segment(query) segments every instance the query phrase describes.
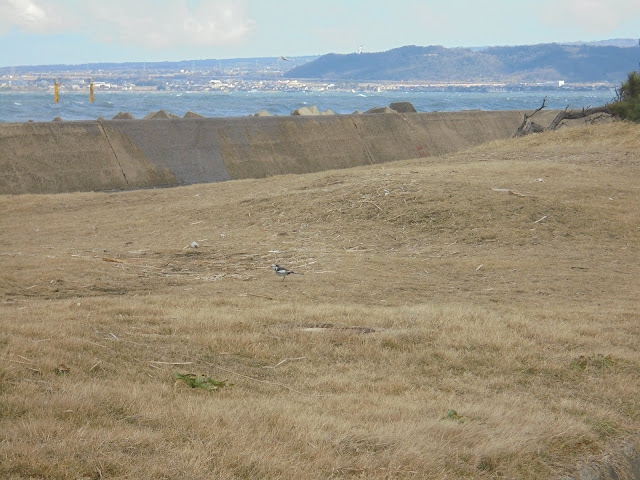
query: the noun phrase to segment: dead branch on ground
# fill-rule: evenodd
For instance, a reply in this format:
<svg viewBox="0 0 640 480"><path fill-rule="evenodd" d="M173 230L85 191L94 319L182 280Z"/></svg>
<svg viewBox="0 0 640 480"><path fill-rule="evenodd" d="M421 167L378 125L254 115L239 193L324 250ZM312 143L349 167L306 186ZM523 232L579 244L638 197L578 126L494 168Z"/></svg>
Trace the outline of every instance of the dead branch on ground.
<svg viewBox="0 0 640 480"><path fill-rule="evenodd" d="M540 107L538 108L530 114L524 114L523 120L521 124L518 128L514 136L522 136L533 132L526 132L525 129L528 125L538 125L528 121L537 113L545 108L546 106L547 97L544 97L543 101Z"/></svg>
<svg viewBox="0 0 640 480"><path fill-rule="evenodd" d="M530 120L534 115L546 107L546 102L547 98L545 96L541 106L529 114L524 114L523 121L514 135L514 137L522 136L533 133L539 133L545 131L550 131L557 130L561 123L566 120L574 120L591 117L592 115L599 114L598 119L613 115L608 105L578 109L569 110L569 105L562 111L560 111L548 126L544 127ZM596 120L593 118L592 123Z"/></svg>
<svg viewBox="0 0 640 480"><path fill-rule="evenodd" d="M556 130L561 122L564 120L573 120L578 119L585 118L597 113L606 114L611 114L609 108L606 104L605 106L595 107L578 110L568 110L568 108L558 113L546 130Z"/></svg>

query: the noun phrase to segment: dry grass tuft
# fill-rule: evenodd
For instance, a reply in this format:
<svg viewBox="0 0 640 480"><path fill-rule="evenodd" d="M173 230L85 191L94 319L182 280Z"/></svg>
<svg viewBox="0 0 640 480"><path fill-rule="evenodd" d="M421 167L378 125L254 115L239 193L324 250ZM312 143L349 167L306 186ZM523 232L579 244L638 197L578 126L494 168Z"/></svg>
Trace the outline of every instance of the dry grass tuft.
<svg viewBox="0 0 640 480"><path fill-rule="evenodd" d="M0 476L4 478L441 478L548 478L575 473L581 464L616 452L622 441L638 449L640 371L638 298L640 281L640 132L638 126L619 123L542 134L488 145L454 155L315 174L131 192L1 197L0 408ZM191 388L175 374L227 382L219 389ZM268 268L274 262L305 274L281 280Z"/></svg>

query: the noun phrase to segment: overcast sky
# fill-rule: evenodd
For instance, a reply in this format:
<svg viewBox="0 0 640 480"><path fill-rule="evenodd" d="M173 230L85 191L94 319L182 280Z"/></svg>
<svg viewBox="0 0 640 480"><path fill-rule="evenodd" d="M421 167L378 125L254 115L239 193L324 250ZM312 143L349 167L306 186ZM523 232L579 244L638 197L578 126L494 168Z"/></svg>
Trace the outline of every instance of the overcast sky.
<svg viewBox="0 0 640 480"><path fill-rule="evenodd" d="M355 52L361 45L364 52L383 51L406 45L480 46L495 45L514 45L640 37L640 0L270 0L0 0L0 66L209 59L275 56L297 56Z"/></svg>

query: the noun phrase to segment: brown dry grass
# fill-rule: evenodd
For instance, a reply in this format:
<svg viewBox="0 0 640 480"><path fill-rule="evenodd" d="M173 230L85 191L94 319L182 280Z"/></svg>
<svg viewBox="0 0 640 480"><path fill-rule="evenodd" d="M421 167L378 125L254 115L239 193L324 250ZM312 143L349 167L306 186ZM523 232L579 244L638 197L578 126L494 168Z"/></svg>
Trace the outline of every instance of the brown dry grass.
<svg viewBox="0 0 640 480"><path fill-rule="evenodd" d="M567 130L495 143L454 155L318 174L134 192L1 197L0 352L0 474L2 478L126 479L192 478L547 478L574 473L581 462L598 461L627 441L637 447L640 424L640 334L638 304L640 277L640 127L616 124ZM235 384L214 393L174 384L173 373L201 373ZM268 269L275 262L305 273L282 281Z"/></svg>

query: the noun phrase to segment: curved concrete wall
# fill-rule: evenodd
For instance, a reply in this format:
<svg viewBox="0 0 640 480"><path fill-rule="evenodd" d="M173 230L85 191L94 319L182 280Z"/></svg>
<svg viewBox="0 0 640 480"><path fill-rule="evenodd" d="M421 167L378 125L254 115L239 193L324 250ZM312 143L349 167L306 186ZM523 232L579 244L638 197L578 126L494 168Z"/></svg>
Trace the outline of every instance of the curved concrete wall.
<svg viewBox="0 0 640 480"><path fill-rule="evenodd" d="M522 121L524 111L484 112L480 110L445 113L377 114L318 116L204 118L140 120L110 120L9 124L0 124L0 194L46 193L155 187L262 177L280 174L309 172L444 154L493 140L511 137Z"/></svg>

